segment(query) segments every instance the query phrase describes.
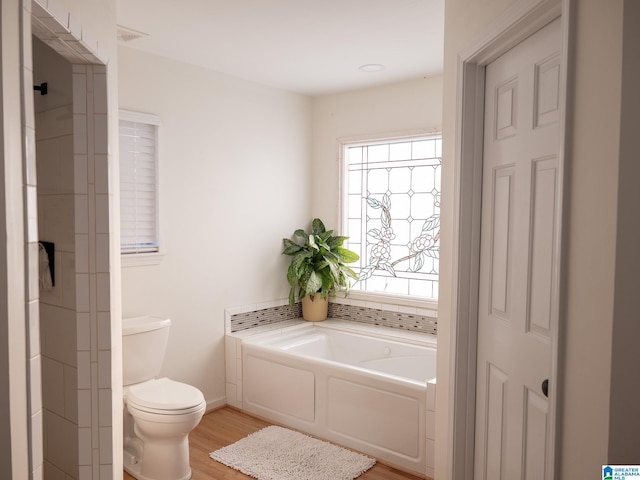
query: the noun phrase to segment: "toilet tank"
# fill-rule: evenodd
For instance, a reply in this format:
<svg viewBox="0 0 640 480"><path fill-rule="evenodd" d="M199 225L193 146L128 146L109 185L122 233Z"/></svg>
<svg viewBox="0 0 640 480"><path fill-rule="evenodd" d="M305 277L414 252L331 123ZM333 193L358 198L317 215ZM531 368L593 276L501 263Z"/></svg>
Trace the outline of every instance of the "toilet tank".
<svg viewBox="0 0 640 480"><path fill-rule="evenodd" d="M170 319L148 316L141 316L122 320L123 376L123 385L125 386L142 382L157 377L161 368L168 340L169 330L171 323Z"/></svg>

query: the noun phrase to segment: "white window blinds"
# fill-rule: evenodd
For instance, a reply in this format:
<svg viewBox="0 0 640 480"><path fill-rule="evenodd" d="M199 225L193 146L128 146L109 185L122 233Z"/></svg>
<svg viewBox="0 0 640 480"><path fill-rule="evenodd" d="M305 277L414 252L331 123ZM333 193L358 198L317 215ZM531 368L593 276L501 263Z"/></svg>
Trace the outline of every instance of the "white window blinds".
<svg viewBox="0 0 640 480"><path fill-rule="evenodd" d="M120 153L120 202L121 224L121 254L149 253L159 251L158 206L158 128L159 122L157 117L150 115L121 112L119 125Z"/></svg>

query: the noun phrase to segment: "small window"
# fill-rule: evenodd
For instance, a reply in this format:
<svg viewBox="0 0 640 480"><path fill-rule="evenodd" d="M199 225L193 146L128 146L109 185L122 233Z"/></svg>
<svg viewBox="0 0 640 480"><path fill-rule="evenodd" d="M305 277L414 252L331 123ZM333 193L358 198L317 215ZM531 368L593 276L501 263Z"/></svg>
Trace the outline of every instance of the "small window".
<svg viewBox="0 0 640 480"><path fill-rule="evenodd" d="M441 164L441 135L432 135L388 140L341 143L342 183L342 233L349 237L348 248L359 254L360 258L354 269L360 275L352 290L426 299L437 301L438 295Z"/></svg>
<svg viewBox="0 0 640 480"><path fill-rule="evenodd" d="M121 255L147 254L159 252L158 201L158 134L159 118L152 115L120 111L119 131L120 149L120 203L121 225Z"/></svg>

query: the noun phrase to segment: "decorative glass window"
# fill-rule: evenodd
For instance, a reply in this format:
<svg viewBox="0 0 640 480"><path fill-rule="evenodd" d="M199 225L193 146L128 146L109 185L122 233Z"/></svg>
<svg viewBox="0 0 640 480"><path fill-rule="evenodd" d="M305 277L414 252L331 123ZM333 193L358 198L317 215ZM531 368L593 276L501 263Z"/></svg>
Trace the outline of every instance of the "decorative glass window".
<svg viewBox="0 0 640 480"><path fill-rule="evenodd" d="M159 118L152 115L121 111L119 125L120 186L121 250L122 255L146 253L154 253L159 251L158 204L158 134Z"/></svg>
<svg viewBox="0 0 640 480"><path fill-rule="evenodd" d="M359 281L351 288L368 292L376 292L438 300L440 205L441 173L441 135L433 135L382 141L342 143L342 202L342 233L350 238L346 246L360 255L360 260L353 268L359 275Z"/></svg>

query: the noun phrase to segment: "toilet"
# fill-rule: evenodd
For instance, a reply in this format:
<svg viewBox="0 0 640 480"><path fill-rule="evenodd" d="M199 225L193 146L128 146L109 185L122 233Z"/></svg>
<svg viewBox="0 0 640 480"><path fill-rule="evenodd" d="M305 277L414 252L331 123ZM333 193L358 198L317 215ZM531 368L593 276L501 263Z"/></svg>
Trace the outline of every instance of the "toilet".
<svg viewBox="0 0 640 480"><path fill-rule="evenodd" d="M206 403L202 392L195 387L166 378L158 378L166 348L171 323L170 319L147 316L123 319L123 367L124 443L123 462L125 471L140 480L186 480L191 478L188 435L199 423L205 411Z"/></svg>

